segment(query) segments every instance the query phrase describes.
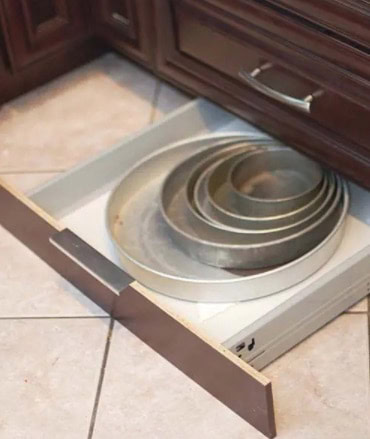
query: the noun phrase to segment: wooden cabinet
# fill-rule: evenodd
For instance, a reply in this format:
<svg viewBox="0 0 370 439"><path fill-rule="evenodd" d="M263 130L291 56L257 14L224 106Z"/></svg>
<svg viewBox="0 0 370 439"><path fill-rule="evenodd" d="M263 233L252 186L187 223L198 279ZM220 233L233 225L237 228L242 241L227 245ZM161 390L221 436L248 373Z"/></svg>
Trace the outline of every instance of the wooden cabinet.
<svg viewBox="0 0 370 439"><path fill-rule="evenodd" d="M353 91L360 90L361 86L350 86L353 80L351 73L319 59L315 54L291 44L291 41L302 42L302 31L299 35L299 27L281 28L280 34L269 35L281 18L277 12L274 24L264 27L256 27L256 23L264 25L266 17L262 15L245 14L248 20L241 20L243 9L237 15L227 14L213 5L224 3L220 0L170 0L165 3L161 0L156 0L157 27L162 30L158 35L159 43L158 70L169 79L186 86L194 92L206 96L284 140L318 160L369 187L370 183L370 143L370 115L369 84L363 83L364 95L357 97ZM280 38L287 32L293 37L289 40Z"/></svg>
<svg viewBox="0 0 370 439"><path fill-rule="evenodd" d="M152 0L96 0L93 7L93 11L96 33L120 52L129 55L138 61L147 65L152 65L154 57L154 23L152 13Z"/></svg>
<svg viewBox="0 0 370 439"><path fill-rule="evenodd" d="M2 0L10 47L12 55L11 59L14 69L21 69L59 50L65 49L69 45L87 36L88 32L88 8L85 0Z"/></svg>

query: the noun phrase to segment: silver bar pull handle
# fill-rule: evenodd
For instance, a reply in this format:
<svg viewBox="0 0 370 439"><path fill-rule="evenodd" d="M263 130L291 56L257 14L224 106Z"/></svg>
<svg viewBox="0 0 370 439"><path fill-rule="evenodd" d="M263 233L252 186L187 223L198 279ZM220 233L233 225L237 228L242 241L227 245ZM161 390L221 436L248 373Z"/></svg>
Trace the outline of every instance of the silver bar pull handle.
<svg viewBox="0 0 370 439"><path fill-rule="evenodd" d="M53 235L50 239L50 243L80 266L96 279L111 290L118 296L135 280L121 269L80 238L69 229L65 229Z"/></svg>
<svg viewBox="0 0 370 439"><path fill-rule="evenodd" d="M317 91L303 99L298 99L282 93L275 90L265 85L258 80L257 76L262 72L273 67L273 63L264 63L261 67L257 68L250 73L247 72L243 69L240 70L239 75L246 83L254 89L271 98L277 101L294 108L305 113L310 114L311 110L312 99L318 95Z"/></svg>

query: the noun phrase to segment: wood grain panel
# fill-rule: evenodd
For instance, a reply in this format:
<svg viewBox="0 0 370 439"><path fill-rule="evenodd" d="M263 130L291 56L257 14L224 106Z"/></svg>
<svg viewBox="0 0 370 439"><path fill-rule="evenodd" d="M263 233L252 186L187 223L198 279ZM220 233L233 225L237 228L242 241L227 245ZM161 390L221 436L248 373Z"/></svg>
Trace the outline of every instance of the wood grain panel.
<svg viewBox="0 0 370 439"><path fill-rule="evenodd" d="M13 69L21 69L83 38L88 36L88 9L85 0L4 0L4 12L9 43L12 53Z"/></svg>
<svg viewBox="0 0 370 439"><path fill-rule="evenodd" d="M296 0L268 0L272 3L285 8L313 22L332 30L364 45L370 48L370 3L359 0L322 0L318 1Z"/></svg>

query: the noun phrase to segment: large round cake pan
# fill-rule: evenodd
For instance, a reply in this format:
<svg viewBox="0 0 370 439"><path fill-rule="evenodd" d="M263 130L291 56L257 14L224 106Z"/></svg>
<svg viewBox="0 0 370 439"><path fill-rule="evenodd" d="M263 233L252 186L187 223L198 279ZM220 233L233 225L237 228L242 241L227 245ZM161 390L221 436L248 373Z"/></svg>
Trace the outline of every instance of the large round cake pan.
<svg viewBox="0 0 370 439"><path fill-rule="evenodd" d="M175 245L168 235L168 229L161 216L159 206L159 198L161 187L170 167L176 165L182 160L197 151L217 141L228 139L247 139L239 134L222 136L214 135L184 141L164 148L140 162L129 171L111 194L108 203L106 213L107 229L121 259L123 268L141 284L153 290L179 299L202 302L233 302L258 298L284 290L300 282L310 276L326 263L336 250L342 238L348 206L348 191L344 186L340 214L333 228L321 243L303 256L289 263L273 269L258 272L248 271L230 271L202 264L188 256Z"/></svg>
<svg viewBox="0 0 370 439"><path fill-rule="evenodd" d="M230 186L230 194L231 202L239 214L258 217L275 216L287 213L307 205L319 192L323 177L323 170L319 165L296 151L286 148L267 148L247 153L238 160L230 170L227 181Z"/></svg>
<svg viewBox="0 0 370 439"><path fill-rule="evenodd" d="M213 167L208 169L200 178L198 182L198 187L195 193L199 197L194 200L204 217L211 221L232 227L238 229L254 229L269 230L292 225L301 221L307 218L320 208L327 195L328 185L327 178L324 177L318 194L307 204L298 209L285 214L276 216L258 217L247 216L238 214L231 202L229 194L230 186L227 182L227 179L230 169L238 159L237 157L230 157L229 159L216 163Z"/></svg>

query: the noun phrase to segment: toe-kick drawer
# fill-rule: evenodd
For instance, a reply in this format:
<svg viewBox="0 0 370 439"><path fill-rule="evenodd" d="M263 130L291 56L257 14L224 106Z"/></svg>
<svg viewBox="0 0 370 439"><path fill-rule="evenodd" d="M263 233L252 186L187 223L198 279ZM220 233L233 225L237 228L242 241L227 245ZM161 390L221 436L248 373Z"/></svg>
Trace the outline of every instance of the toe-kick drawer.
<svg viewBox="0 0 370 439"><path fill-rule="evenodd" d="M253 367L260 369L284 353L366 295L368 291L368 259L370 255L370 227L354 217L349 218L350 227L341 252L337 253L335 266L327 265L313 275L315 279L276 295L262 307L260 301L220 304L201 304L179 300L156 293L142 286L125 271L113 249L105 225L105 212L108 198L117 183L128 170L145 157L172 143L198 135L223 132L238 132L255 139L269 136L204 99L186 105L161 121L99 156L51 181L26 196L0 181L0 224L117 320L216 398L268 437L276 435L271 381ZM369 193L358 188L360 196L369 201ZM370 207L370 203L361 202L359 206ZM355 288L351 288L354 278L357 283ZM140 376L135 384L140 387ZM153 417L157 410L153 405ZM338 273L343 275L339 282Z"/></svg>

